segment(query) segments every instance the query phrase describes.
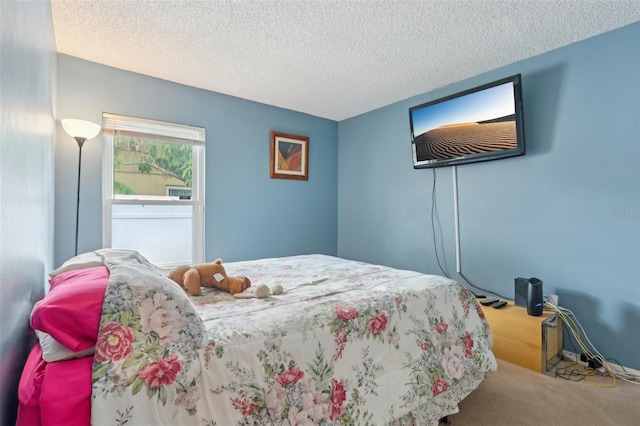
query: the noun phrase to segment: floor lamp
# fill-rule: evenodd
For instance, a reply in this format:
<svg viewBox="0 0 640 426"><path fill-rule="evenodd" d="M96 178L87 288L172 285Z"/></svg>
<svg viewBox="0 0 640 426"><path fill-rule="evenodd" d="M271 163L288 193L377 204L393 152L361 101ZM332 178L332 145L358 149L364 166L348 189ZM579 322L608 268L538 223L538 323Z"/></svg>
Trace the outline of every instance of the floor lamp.
<svg viewBox="0 0 640 426"><path fill-rule="evenodd" d="M82 147L86 140L91 139L97 136L101 130L101 126L95 123L83 120L73 119L62 119L61 123L66 133L73 137L77 142L79 149L78 171L77 190L76 217L75 242L75 255L78 256L78 236L80 189Z"/></svg>

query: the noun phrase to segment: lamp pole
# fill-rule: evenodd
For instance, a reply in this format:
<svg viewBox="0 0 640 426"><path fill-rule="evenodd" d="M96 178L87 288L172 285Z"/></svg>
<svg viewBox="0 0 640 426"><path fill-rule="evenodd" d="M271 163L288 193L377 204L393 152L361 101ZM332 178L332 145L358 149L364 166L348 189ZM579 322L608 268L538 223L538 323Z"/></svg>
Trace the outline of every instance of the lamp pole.
<svg viewBox="0 0 640 426"><path fill-rule="evenodd" d="M75 243L75 255L78 256L78 245L79 223L79 213L80 193L81 171L82 147L87 138L79 137L74 137L78 145L79 149L78 171L77 186L77 192L76 215Z"/></svg>

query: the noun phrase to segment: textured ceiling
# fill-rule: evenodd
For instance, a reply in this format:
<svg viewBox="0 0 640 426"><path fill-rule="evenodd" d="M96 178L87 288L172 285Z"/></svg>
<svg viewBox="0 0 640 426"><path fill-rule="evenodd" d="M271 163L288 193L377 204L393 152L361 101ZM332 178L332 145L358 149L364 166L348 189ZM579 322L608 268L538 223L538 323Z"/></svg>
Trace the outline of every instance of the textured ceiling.
<svg viewBox="0 0 640 426"><path fill-rule="evenodd" d="M487 1L431 1L232 1L52 0L53 23L58 52L102 64L192 86L335 120L342 120L446 85L640 20L640 1L561 1Z"/></svg>

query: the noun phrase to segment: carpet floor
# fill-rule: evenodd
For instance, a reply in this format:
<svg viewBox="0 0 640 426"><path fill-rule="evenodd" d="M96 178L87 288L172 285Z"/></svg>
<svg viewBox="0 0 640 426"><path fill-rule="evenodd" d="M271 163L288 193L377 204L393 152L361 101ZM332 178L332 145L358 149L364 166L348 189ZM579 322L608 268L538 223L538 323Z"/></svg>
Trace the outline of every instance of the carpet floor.
<svg viewBox="0 0 640 426"><path fill-rule="evenodd" d="M479 387L459 404L460 412L447 417L451 426L526 426L530 425L633 426L640 425L640 384L634 384L618 379L613 387L601 387L613 384L613 378L606 376L588 377L589 383L585 380L573 381L538 373L498 359L498 371L488 376Z"/></svg>

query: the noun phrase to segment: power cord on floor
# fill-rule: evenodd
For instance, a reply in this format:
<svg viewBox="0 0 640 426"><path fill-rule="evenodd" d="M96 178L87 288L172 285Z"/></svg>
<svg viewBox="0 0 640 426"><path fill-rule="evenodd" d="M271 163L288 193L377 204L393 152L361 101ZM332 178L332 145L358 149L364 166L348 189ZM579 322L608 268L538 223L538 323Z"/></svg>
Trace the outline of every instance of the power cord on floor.
<svg viewBox="0 0 640 426"><path fill-rule="evenodd" d="M578 321L572 311L545 301L544 307L555 312L556 312L575 339L580 347L582 353L586 355L588 359L594 360L598 362L603 370L608 376L612 378L612 383L603 385L589 380L588 377L597 374L597 368L587 371L581 373L585 381L595 386L602 387L615 387L617 378L633 384L640 385L640 377L627 371L622 367L611 363L598 351L589 339L580 323Z"/></svg>

